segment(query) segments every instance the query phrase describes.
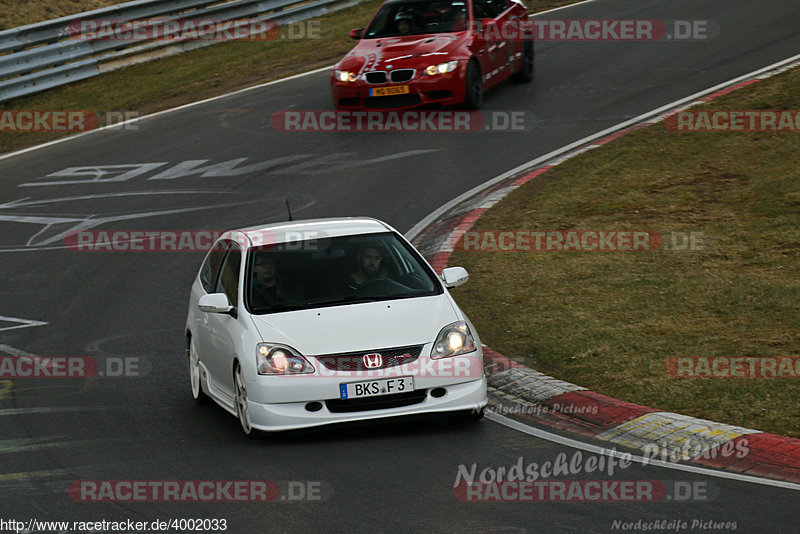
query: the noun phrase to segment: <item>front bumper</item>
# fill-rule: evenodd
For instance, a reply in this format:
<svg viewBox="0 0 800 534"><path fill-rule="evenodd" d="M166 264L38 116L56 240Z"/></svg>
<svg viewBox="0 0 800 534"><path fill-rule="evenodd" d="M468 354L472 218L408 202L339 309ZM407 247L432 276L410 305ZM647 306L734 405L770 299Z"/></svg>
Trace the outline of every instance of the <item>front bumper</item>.
<svg viewBox="0 0 800 534"><path fill-rule="evenodd" d="M331 87L334 104L337 109L378 110L392 110L407 109L431 104L448 105L456 105L465 101L465 67L462 63L455 71L437 76L428 76L419 73L411 81L404 84L383 84L377 85L369 84L361 78L357 82L346 83L340 82L331 75ZM369 88L385 87L394 85L409 85L409 93L404 95L374 97L369 94Z"/></svg>
<svg viewBox="0 0 800 534"><path fill-rule="evenodd" d="M319 411L308 411L308 401L280 403L260 403L248 400L249 412L253 428L264 431L284 431L337 423L425 413L438 413L481 409L487 405L487 382L484 375L475 380L415 391L420 393L421 400L409 405L383 409L337 413L332 412L324 400ZM433 389L444 389L444 395L436 397L432 394ZM437 396L442 391L436 391Z"/></svg>

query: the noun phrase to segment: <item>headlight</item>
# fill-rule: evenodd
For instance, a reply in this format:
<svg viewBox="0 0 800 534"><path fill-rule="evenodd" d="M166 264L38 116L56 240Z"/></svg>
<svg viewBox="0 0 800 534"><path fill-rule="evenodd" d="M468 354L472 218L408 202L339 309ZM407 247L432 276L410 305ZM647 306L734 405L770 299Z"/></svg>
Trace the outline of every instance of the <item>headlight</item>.
<svg viewBox="0 0 800 534"><path fill-rule="evenodd" d="M258 374L263 375L313 373L315 368L304 358L289 348L285 346L267 343L259 343L256 352Z"/></svg>
<svg viewBox="0 0 800 534"><path fill-rule="evenodd" d="M348 71L335 70L335 77L337 81L342 82L354 82L358 79L358 75L354 72Z"/></svg>
<svg viewBox="0 0 800 534"><path fill-rule="evenodd" d="M443 328L438 335L432 349L431 358L436 359L455 356L472 352L476 350L474 339L465 321L460 321L451 324Z"/></svg>
<svg viewBox="0 0 800 534"><path fill-rule="evenodd" d="M458 65L458 61L454 60L446 63L441 63L437 65L433 65L429 66L425 69L425 74L432 76L445 73L454 71Z"/></svg>

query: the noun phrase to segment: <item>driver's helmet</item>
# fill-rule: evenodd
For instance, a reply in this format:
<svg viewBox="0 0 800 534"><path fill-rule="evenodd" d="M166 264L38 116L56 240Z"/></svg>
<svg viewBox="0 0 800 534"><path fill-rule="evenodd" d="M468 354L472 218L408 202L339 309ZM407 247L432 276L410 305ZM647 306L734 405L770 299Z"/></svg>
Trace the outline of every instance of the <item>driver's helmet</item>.
<svg viewBox="0 0 800 534"><path fill-rule="evenodd" d="M400 12L398 13L397 13L394 19L395 24L396 24L402 20L405 20L411 24L413 19L410 13L404 12Z"/></svg>

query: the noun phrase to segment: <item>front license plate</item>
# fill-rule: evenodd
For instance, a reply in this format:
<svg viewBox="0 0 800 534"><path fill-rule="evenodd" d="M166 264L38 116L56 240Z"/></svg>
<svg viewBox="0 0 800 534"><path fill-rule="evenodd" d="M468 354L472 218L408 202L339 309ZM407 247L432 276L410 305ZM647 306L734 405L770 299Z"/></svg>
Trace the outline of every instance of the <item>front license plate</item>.
<svg viewBox="0 0 800 534"><path fill-rule="evenodd" d="M386 87L370 88L370 96L387 96L405 94L409 94L409 85L399 85L397 86L390 86Z"/></svg>
<svg viewBox="0 0 800 534"><path fill-rule="evenodd" d="M391 378L352 383L344 383L340 384L340 399L349 399L400 393L413 391L413 377L398 377L396 378Z"/></svg>

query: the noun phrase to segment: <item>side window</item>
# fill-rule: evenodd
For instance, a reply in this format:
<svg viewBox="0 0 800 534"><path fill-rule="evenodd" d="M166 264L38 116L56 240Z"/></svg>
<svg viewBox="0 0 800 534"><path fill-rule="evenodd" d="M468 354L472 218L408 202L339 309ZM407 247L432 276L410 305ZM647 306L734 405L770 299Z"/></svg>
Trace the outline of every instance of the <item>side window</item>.
<svg viewBox="0 0 800 534"><path fill-rule="evenodd" d="M212 293L213 291L217 275L227 247L222 243L217 243L207 256L200 273L200 279L202 286L207 293Z"/></svg>
<svg viewBox="0 0 800 534"><path fill-rule="evenodd" d="M508 0L474 0L473 3L475 18L495 18L508 8L510 4L509 4Z"/></svg>
<svg viewBox="0 0 800 534"><path fill-rule="evenodd" d="M491 18L490 8L489 4L487 0L473 0L473 6L474 16L476 19Z"/></svg>
<svg viewBox="0 0 800 534"><path fill-rule="evenodd" d="M234 242L227 242L226 244L230 249L224 259L216 285L214 292L221 292L226 294L230 305L234 306L238 306L238 300L239 274L241 262L241 251L238 245Z"/></svg>

